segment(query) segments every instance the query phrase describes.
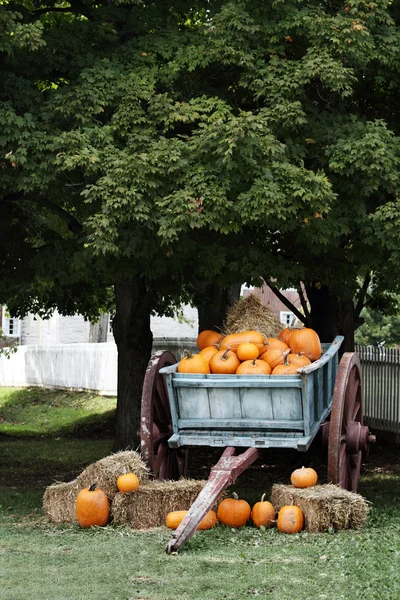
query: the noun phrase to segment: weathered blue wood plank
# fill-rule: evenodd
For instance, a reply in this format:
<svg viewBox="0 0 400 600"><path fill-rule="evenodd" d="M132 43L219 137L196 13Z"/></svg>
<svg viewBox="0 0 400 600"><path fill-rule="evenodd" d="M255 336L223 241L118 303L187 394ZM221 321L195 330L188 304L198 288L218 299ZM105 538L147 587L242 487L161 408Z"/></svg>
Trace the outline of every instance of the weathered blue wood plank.
<svg viewBox="0 0 400 600"><path fill-rule="evenodd" d="M228 419L182 419L178 419L178 426L179 430L187 428L200 429L210 429L214 428L229 429L235 428L254 429L271 429L294 430L303 430L304 424L302 420L278 420L242 419L236 419L232 418Z"/></svg>
<svg viewBox="0 0 400 600"><path fill-rule="evenodd" d="M168 442L171 447L189 446L199 446L222 447L232 446L237 447L287 448L292 448L297 449L297 438L286 438L282 437L268 438L252 438L248 437L234 438L219 436L220 437L211 435L203 436L193 433L189 435L178 434L171 437Z"/></svg>
<svg viewBox="0 0 400 600"><path fill-rule="evenodd" d="M222 379L214 379L210 376L183 378L178 375L173 379L173 386L177 388L226 388L283 388L301 388L301 378L297 376L292 376L292 378L281 376L260 376L260 379L256 376L251 376L251 378L242 379L236 378L233 374L231 377Z"/></svg>

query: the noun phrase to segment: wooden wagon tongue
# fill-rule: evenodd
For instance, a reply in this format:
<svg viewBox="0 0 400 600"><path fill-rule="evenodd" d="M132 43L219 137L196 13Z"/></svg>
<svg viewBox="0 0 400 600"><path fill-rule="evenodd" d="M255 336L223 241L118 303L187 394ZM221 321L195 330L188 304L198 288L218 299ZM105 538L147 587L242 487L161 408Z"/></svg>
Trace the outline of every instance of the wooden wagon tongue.
<svg viewBox="0 0 400 600"><path fill-rule="evenodd" d="M166 548L166 553L178 552L193 534L196 530L197 526L212 507L224 490L235 482L238 476L252 464L259 456L259 450L256 448L250 448L240 455L235 455L235 448L231 447L227 447L216 465L212 468L207 482L185 517L179 526L174 532Z"/></svg>

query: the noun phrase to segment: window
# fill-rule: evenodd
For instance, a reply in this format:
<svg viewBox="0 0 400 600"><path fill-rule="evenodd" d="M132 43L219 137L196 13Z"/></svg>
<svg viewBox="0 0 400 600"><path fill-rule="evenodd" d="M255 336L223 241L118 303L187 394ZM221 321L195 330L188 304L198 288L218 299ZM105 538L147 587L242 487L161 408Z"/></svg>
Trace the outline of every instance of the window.
<svg viewBox="0 0 400 600"><path fill-rule="evenodd" d="M280 311L280 321L285 327L289 327L293 325L295 320L295 315L291 312L287 311Z"/></svg>
<svg viewBox="0 0 400 600"><path fill-rule="evenodd" d="M1 328L4 336L15 337L19 336L20 332L20 323L19 319L14 318L10 316L5 306L3 306L2 315L2 319Z"/></svg>

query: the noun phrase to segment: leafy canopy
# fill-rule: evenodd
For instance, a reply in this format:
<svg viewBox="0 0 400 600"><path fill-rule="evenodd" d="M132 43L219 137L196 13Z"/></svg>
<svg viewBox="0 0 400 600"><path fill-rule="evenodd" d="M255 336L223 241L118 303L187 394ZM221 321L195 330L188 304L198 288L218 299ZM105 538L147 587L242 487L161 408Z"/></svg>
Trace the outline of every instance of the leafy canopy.
<svg viewBox="0 0 400 600"><path fill-rule="evenodd" d="M399 213L399 148L397 109L399 86L399 9L387 0L313 1L207 1L149 2L138 0L107 2L45 2L4 0L0 7L2 68L0 83L1 211L14 228L13 236L1 220L0 298L18 310L61 308L65 313L79 310L85 314L109 303L107 288L120 273L144 274L155 293L152 307L165 308L197 279L215 279L225 284L238 280L259 281L260 275L275 276L282 287L312 280L335 287L339 295L353 297L361 277L370 277L377 292L398 288L400 261L397 242Z"/></svg>

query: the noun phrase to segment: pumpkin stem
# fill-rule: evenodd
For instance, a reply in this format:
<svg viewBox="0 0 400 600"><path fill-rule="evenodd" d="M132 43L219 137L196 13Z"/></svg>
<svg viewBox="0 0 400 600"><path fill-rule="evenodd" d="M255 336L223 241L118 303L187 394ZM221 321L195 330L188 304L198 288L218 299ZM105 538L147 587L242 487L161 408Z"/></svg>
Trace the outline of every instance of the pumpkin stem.
<svg viewBox="0 0 400 600"><path fill-rule="evenodd" d="M288 358L287 358L290 352L290 349L289 349L285 351L284 351L283 355L284 361L284 366L289 366Z"/></svg>
<svg viewBox="0 0 400 600"><path fill-rule="evenodd" d="M265 502L264 501L266 494L267 493L264 493L261 498L261 502Z"/></svg>
<svg viewBox="0 0 400 600"><path fill-rule="evenodd" d="M228 346L221 357L221 360L227 360L228 358L228 352L230 351L230 347Z"/></svg>
<svg viewBox="0 0 400 600"><path fill-rule="evenodd" d="M232 496L235 500L239 500L239 497L237 493L235 491L234 493L233 491Z"/></svg>
<svg viewBox="0 0 400 600"><path fill-rule="evenodd" d="M92 492L93 491L95 491L97 484L97 482L93 482L95 483L92 483L88 489Z"/></svg>
<svg viewBox="0 0 400 600"><path fill-rule="evenodd" d="M193 355L189 350L185 349L184 352L185 355L184 358L189 359L193 358Z"/></svg>
<svg viewBox="0 0 400 600"><path fill-rule="evenodd" d="M252 361L251 365L252 367L256 367L257 366L256 359L255 357Z"/></svg>

